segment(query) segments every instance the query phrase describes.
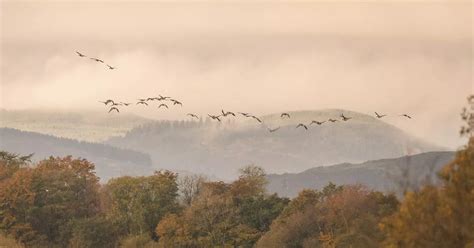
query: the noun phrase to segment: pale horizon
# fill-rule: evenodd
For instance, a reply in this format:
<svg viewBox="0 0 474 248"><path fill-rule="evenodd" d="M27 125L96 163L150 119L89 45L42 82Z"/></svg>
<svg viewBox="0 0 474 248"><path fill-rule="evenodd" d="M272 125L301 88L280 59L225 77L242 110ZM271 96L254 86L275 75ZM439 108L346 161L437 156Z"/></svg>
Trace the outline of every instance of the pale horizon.
<svg viewBox="0 0 474 248"><path fill-rule="evenodd" d="M70 111L106 111L98 100L115 99L122 101L134 101L138 98L169 95L182 101L185 106L167 111L135 107L121 111L155 119L184 119L188 112L201 114L216 113L222 109L234 111L245 111L260 115L286 111L313 110L331 108L346 109L372 115L374 111L390 115L411 114L415 118L409 122L401 118L383 120L415 136L438 145L454 149L466 143L458 134L461 123L459 114L467 96L474 91L472 72L472 2L385 2L381 3L261 2L195 2L191 3L177 2L104 3L96 2L4 2L2 4L1 45L1 96L0 107L8 110L23 109L36 109ZM111 71L92 61L78 57L74 51L102 59L118 68Z"/></svg>

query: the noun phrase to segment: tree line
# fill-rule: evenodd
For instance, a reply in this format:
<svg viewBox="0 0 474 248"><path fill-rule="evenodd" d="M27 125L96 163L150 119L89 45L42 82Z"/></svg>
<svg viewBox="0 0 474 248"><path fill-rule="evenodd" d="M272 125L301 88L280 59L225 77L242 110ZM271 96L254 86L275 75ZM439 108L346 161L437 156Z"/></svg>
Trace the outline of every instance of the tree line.
<svg viewBox="0 0 474 248"><path fill-rule="evenodd" d="M400 202L394 195L370 190L361 185L338 185L330 184L320 190L308 189L301 191L295 199L290 199L267 193L265 173L260 167L252 166L243 168L238 179L229 183L209 181L199 176L190 176L179 178L177 174L169 171L157 171L151 176L113 178L102 186L94 172L94 165L84 159L52 157L34 164L29 163L29 156L22 157L6 152L0 152L0 230L4 235L12 238L25 247L469 247L474 242L474 139L470 138L468 146L458 152L456 158L438 173L443 183L439 186L426 186L415 192L408 191Z"/></svg>

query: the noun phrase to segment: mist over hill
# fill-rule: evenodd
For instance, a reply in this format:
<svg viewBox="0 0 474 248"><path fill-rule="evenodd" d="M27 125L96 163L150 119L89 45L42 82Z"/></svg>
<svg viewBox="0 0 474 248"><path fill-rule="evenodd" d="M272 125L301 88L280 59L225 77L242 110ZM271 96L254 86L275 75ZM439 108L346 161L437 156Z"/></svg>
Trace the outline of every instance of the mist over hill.
<svg viewBox="0 0 474 248"><path fill-rule="evenodd" d="M74 139L82 141L97 142L101 142L110 137L122 135L134 127L152 120L131 114L109 114L106 112L74 112L27 110L17 110L13 111L0 109L0 127L4 127L52 135L59 137Z"/></svg>
<svg viewBox="0 0 474 248"><path fill-rule="evenodd" d="M358 164L345 163L331 166L324 166L312 168L299 173L269 174L267 177L269 183L267 187L268 191L273 193L277 193L281 196L294 197L303 189L321 189L330 182L335 183L336 185L359 184L365 185L370 189L385 192L395 192L399 193L402 187L408 187L412 190L417 187L425 183L436 183L437 179L436 174L440 169L454 158L455 152L430 152L420 154L391 159L374 160Z"/></svg>
<svg viewBox="0 0 474 248"><path fill-rule="evenodd" d="M33 160L36 161L47 158L50 156L64 156L71 155L74 157L80 157L92 162L96 165L96 171L101 180L105 181L112 177L127 175L137 175L148 174L152 172L151 161L150 157L146 154L139 152L118 148L103 144L84 142L31 132L22 131L8 128L0 128L0 150L3 150L24 155L34 153Z"/></svg>
<svg viewBox="0 0 474 248"><path fill-rule="evenodd" d="M355 112L337 109L326 110L290 112L291 119L282 119L279 114L268 115L262 117L264 124L260 124L252 120L235 117L224 118L221 124L208 119L197 121L161 121L145 124L129 131L122 137L115 137L110 139L105 143L124 148L131 149L150 154L155 167L176 170L185 170L190 172L210 175L225 179L233 179L237 174L238 168L251 164L261 166L269 173L298 172L319 165L329 165L347 162L354 163L386 158L394 158L410 154L441 150L441 148L418 139L393 126L368 115ZM348 122L325 123L320 126L310 126L310 130L296 129L296 123L302 122L308 124L313 120L325 120L329 118L339 119L341 113L354 118ZM268 132L267 127L273 128L278 126L282 127L276 132L272 133Z"/></svg>

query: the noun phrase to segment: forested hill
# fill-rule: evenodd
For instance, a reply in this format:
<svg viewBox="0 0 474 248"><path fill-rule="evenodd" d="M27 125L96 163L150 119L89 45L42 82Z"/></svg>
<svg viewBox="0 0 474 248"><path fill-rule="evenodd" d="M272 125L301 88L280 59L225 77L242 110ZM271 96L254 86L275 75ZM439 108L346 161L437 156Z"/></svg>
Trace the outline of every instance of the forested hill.
<svg viewBox="0 0 474 248"><path fill-rule="evenodd" d="M347 162L354 163L377 159L394 158L410 154L432 151L439 151L441 148L418 139L387 123L368 115L351 111L336 109L290 112L291 118L282 119L279 114L268 115L261 117L264 124L260 124L252 119L246 119L240 116L223 118L221 123L207 119L200 121L163 121L146 124L131 130L123 136L110 139L107 143L119 147L141 151L150 154L154 165L160 168L167 168L173 170L185 170L202 174L211 174L224 179L234 179L239 168L246 165L253 164L263 167L269 173L299 172L318 165L329 165ZM325 123L321 126L309 124L313 120L326 120L332 118L340 120L335 123ZM342 113L353 118L349 121L343 123L338 116ZM296 128L296 124L301 122L308 124L309 129ZM271 133L267 129L281 127L278 131ZM397 115L390 118L402 118Z"/></svg>
<svg viewBox="0 0 474 248"><path fill-rule="evenodd" d="M117 148L103 144L76 141L76 140L55 137L53 136L7 128L0 128L0 150L5 150L11 152L22 154L27 154L34 153L33 159L36 161L52 156L69 156L85 158L96 165L96 170L98 175L103 181L113 177L124 175L136 175L149 173L153 170L150 157L146 154L126 149Z"/></svg>
<svg viewBox="0 0 474 248"><path fill-rule="evenodd" d="M0 109L0 127L12 128L24 131L36 132L38 133L52 135L59 137L91 142L101 142L113 136L123 135L132 128L151 121L151 120L136 115L124 113L117 115L108 114L106 111L102 112L85 111L79 112L50 111L28 110L8 110Z"/></svg>
<svg viewBox="0 0 474 248"><path fill-rule="evenodd" d="M337 165L317 167L309 169L300 173L270 174L267 177L269 182L267 189L271 192L277 193L282 196L293 197L297 195L302 189L321 189L330 182L340 185L347 184L360 184L365 185L370 189L387 192L391 191L396 192L404 188L415 189L427 182L435 183L437 179L436 173L440 170L440 168L450 162L454 158L455 152L430 152L420 154L392 159L386 159L370 161L358 164L352 164L346 163Z"/></svg>

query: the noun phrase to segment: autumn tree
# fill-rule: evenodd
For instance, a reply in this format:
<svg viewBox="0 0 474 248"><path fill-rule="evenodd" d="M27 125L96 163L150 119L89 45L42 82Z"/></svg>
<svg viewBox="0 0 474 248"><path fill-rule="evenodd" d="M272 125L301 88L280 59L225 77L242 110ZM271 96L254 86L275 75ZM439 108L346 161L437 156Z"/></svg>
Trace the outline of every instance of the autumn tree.
<svg viewBox="0 0 474 248"><path fill-rule="evenodd" d="M373 247L379 247L384 237L377 225L381 218L390 214L396 209L397 201L394 195L385 195L379 192L370 191L361 186L337 186L330 184L321 191L311 190L304 190L292 201L282 215L275 220L266 234L257 242L257 247Z"/></svg>
<svg viewBox="0 0 474 248"><path fill-rule="evenodd" d="M5 151L0 151L0 181L1 181L10 177L17 171L21 168L26 166L31 162L31 158L34 154L23 156Z"/></svg>
<svg viewBox="0 0 474 248"><path fill-rule="evenodd" d="M104 211L106 212L107 216L121 225L129 235L138 235L147 234L151 237L156 238L154 230L159 221L168 213L174 213L178 211L179 207L177 199L178 193L177 174L167 171L156 171L153 176L141 177L122 177L110 180L103 189L105 197Z"/></svg>
<svg viewBox="0 0 474 248"><path fill-rule="evenodd" d="M474 96L469 96L468 101L470 107L463 110L462 119L467 123L461 130L461 134L469 139L467 146L458 151L454 160L442 168L439 174L441 185L437 187L433 186L426 186L418 192L408 192L405 197L398 211L383 221L380 226L387 235L386 245L391 247L474 247L474 140L472 135L474 122Z"/></svg>
<svg viewBox="0 0 474 248"><path fill-rule="evenodd" d="M9 178L1 182L0 193L0 228L26 245L36 244L35 246L45 245L50 246L63 246L67 245L71 232L70 221L95 215L99 211L98 179L94 173L94 165L86 160L68 157L62 158L55 158L51 157L38 163L34 168L20 168Z"/></svg>
<svg viewBox="0 0 474 248"><path fill-rule="evenodd" d="M201 191L186 209L182 213L169 215L160 222L156 229L160 247L252 247L261 235L267 231L273 219L277 217L289 201L284 198L280 198L275 195L268 195L265 191L265 172L260 168L251 166L242 169L239 179L229 184L221 182L205 182Z"/></svg>
<svg viewBox="0 0 474 248"><path fill-rule="evenodd" d="M203 185L207 180L204 176L198 175L185 175L187 176L178 177L178 184L181 201L185 206L189 206L196 196L201 192Z"/></svg>

